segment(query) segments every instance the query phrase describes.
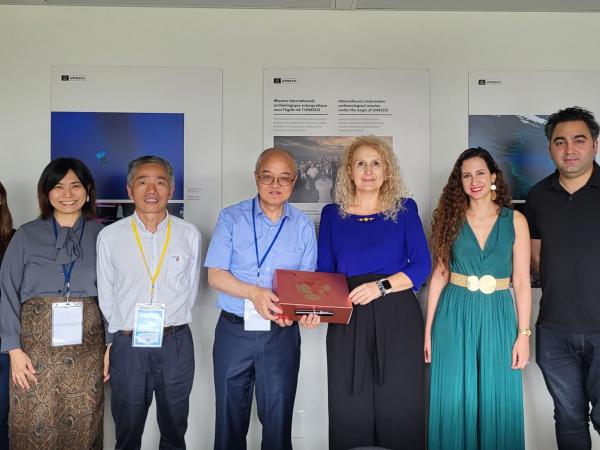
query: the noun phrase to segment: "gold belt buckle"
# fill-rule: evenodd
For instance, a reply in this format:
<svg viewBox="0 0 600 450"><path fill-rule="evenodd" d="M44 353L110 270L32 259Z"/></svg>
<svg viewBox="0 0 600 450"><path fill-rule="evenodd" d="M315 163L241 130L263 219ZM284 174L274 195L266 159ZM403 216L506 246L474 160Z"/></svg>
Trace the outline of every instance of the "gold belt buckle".
<svg viewBox="0 0 600 450"><path fill-rule="evenodd" d="M493 276L489 275L485 275L480 278L474 275L467 277L466 286L468 290L474 292L478 290L485 294L490 294L496 291L496 280Z"/></svg>

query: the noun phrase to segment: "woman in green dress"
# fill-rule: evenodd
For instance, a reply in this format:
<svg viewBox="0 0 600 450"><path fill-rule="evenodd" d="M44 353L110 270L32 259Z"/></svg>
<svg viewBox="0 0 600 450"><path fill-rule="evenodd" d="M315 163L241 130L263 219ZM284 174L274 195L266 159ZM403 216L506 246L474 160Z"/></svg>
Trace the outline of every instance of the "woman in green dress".
<svg viewBox="0 0 600 450"><path fill-rule="evenodd" d="M529 361L529 349L531 298L529 269L530 259L530 239L526 220L522 214L511 209L510 195L499 168L489 153L481 148L472 148L463 152L456 162L433 215L432 234L434 265L429 288L424 353L426 362L431 364L429 450L524 450L524 433L521 372ZM511 278L516 300L516 312L509 286Z"/></svg>

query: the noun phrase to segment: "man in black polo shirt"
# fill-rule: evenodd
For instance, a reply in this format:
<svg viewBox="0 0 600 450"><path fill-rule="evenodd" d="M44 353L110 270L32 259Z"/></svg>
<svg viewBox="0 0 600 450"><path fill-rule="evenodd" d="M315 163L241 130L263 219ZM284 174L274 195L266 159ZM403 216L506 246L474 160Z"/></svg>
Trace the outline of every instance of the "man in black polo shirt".
<svg viewBox="0 0 600 450"><path fill-rule="evenodd" d="M548 389L554 401L557 443L560 450L591 449L589 422L590 416L595 430L600 431L600 167L595 162L600 128L592 113L579 107L570 107L552 114L544 129L549 142L550 155L558 170L538 183L530 191L526 205L526 214L530 228L532 248L532 266L541 273L542 295L537 326L536 355Z"/></svg>

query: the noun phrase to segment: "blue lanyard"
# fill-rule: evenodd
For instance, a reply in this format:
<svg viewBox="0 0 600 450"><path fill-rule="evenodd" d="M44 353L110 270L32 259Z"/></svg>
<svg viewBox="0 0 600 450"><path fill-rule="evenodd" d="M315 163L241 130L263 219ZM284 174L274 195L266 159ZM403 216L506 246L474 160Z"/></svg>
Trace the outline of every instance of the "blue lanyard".
<svg viewBox="0 0 600 450"><path fill-rule="evenodd" d="M267 249L262 258L259 258L258 245L257 237L256 233L255 212L255 206L256 200L254 197L252 204L252 216L253 224L254 240L256 256L257 264L257 286L259 281L260 275L260 269L265 260L267 256L270 252L281 231L286 220L287 216L283 217L282 221L276 234Z"/></svg>
<svg viewBox="0 0 600 450"><path fill-rule="evenodd" d="M71 274L76 261L72 261L69 265L62 263L65 286L65 293L68 301L71 292L70 285ZM55 239L58 238L58 229L57 224L55 219L53 217L53 227L54 231ZM81 243L85 227L85 218L82 218L82 226L81 233L79 239L79 243Z"/></svg>

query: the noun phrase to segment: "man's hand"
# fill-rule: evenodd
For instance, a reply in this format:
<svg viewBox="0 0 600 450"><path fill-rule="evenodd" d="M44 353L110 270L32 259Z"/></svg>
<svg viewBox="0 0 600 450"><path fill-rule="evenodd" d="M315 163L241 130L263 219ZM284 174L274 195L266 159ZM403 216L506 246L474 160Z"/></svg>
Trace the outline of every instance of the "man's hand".
<svg viewBox="0 0 600 450"><path fill-rule="evenodd" d="M253 289L249 299L254 305L257 312L265 319L277 322L279 320L277 315L283 312L277 305L279 301L278 297L270 290L256 286Z"/></svg>
<svg viewBox="0 0 600 450"><path fill-rule="evenodd" d="M109 357L110 349L112 344L108 344L106 348L104 356L103 377L103 382L106 383L110 378L109 368L110 362L110 355Z"/></svg>

